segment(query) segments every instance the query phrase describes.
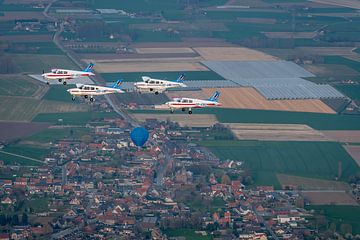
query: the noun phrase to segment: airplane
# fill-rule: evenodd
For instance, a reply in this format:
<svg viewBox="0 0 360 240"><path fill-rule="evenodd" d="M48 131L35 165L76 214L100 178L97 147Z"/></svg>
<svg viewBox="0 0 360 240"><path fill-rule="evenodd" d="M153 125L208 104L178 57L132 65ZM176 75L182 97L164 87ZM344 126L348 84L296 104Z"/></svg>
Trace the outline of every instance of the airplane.
<svg viewBox="0 0 360 240"><path fill-rule="evenodd" d="M221 106L222 104L217 102L220 95L220 91L216 91L209 99L205 100L189 98L174 98L173 101L168 101L170 102L165 103L170 109L172 114L175 111L173 110L180 109L184 112L187 108L189 114L192 114L192 108L197 108L214 107Z"/></svg>
<svg viewBox="0 0 360 240"><path fill-rule="evenodd" d="M157 95L165 91L169 88L183 87L187 87L183 82L185 76L186 75L182 74L178 77L178 79L174 81L170 81L157 79L153 79L147 76L142 76L142 82L138 82L134 83L134 85L139 92L153 92Z"/></svg>
<svg viewBox="0 0 360 240"><path fill-rule="evenodd" d="M47 84L49 84L49 80L58 80L59 82L63 82L63 86L67 84L66 80L73 79L81 77L87 77L96 75L92 72L95 64L91 63L82 71L80 71L61 69L52 69L51 72L45 73L42 74L42 77L47 80Z"/></svg>
<svg viewBox="0 0 360 240"><path fill-rule="evenodd" d="M124 93L124 91L120 89L121 84L123 80L119 80L111 87L98 86L94 85L76 84L76 88L72 88L67 90L72 96L72 100L74 101L76 96L83 96L86 100L89 96L92 103L94 100L93 96L97 96L109 94L118 93Z"/></svg>

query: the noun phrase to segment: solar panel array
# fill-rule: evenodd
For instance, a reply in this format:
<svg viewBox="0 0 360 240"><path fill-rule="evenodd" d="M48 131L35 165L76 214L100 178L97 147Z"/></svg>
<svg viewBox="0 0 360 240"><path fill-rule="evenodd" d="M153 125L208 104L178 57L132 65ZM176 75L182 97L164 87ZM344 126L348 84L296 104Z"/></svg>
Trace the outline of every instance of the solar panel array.
<svg viewBox="0 0 360 240"><path fill-rule="evenodd" d="M329 85L319 85L302 78L307 77L315 77L313 74L292 62L284 61L203 61L202 63L212 70L226 79L238 84L241 86L248 86L256 88L264 97L270 100L275 99L312 99L335 98L344 98L345 96Z"/></svg>

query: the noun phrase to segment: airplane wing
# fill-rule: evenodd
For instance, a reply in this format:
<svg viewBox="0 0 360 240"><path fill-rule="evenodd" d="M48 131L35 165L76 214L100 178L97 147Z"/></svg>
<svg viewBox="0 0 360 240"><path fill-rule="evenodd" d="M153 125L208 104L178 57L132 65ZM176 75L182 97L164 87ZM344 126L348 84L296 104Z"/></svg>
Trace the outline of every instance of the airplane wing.
<svg viewBox="0 0 360 240"><path fill-rule="evenodd" d="M78 83L76 83L76 87L79 88L83 86L84 86L84 84Z"/></svg>

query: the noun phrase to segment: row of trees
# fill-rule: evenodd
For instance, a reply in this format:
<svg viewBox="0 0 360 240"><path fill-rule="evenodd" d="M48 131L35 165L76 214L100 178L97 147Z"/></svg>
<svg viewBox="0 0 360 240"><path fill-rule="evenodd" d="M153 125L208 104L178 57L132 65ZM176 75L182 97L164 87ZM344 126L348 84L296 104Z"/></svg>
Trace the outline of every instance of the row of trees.
<svg viewBox="0 0 360 240"><path fill-rule="evenodd" d="M13 215L9 214L5 215L6 214L0 214L0 225L2 226L11 225L9 226L23 225L27 225L29 224L28 219L28 215L25 213L23 213L20 220L20 218L19 215L15 214Z"/></svg>

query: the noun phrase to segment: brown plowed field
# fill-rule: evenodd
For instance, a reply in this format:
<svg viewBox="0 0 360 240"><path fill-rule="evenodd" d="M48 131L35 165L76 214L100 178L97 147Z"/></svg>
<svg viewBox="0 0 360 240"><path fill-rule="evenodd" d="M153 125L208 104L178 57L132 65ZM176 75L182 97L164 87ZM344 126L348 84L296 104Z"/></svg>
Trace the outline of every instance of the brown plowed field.
<svg viewBox="0 0 360 240"><path fill-rule="evenodd" d="M306 125L296 124L250 124L234 123L226 124L231 130L236 137L240 140L251 140L274 141L329 141L322 133L318 131L313 129Z"/></svg>
<svg viewBox="0 0 360 240"><path fill-rule="evenodd" d="M360 143L360 130L350 130L352 131L346 130L328 130L326 131L322 131L323 134L329 138L335 140L333 141L345 142L349 142Z"/></svg>
<svg viewBox="0 0 360 240"><path fill-rule="evenodd" d="M332 192L323 192L319 191L321 192L301 192L301 195L313 205L347 205L358 206L356 200L352 198L352 197L349 193L343 192L336 192L338 191Z"/></svg>
<svg viewBox="0 0 360 240"><path fill-rule="evenodd" d="M15 139L22 138L29 136L41 130L48 128L49 125L46 123L26 123L6 122L0 122L0 141L7 141Z"/></svg>
<svg viewBox="0 0 360 240"><path fill-rule="evenodd" d="M200 54L205 60L222 60L245 61L252 61L259 60L272 61L276 60L276 58L259 51L253 50L248 48L238 47L198 47L193 49Z"/></svg>
<svg viewBox="0 0 360 240"><path fill-rule="evenodd" d="M292 186L295 188L305 190L338 190L345 191L350 190L350 186L347 184L343 182L334 181L302 177L297 176L282 174L277 174L277 177L280 183L283 187L288 186Z"/></svg>
<svg viewBox="0 0 360 240"><path fill-rule="evenodd" d="M315 99L297 100L269 100L265 99L262 95L253 88L249 87L241 87L237 88L224 88L220 89L221 94L222 94L219 100L223 105L222 107L227 108L254 109L287 111L306 112L331 113L334 114L336 112L320 100ZM210 96L218 89L207 88L202 90L202 91L206 97Z"/></svg>
<svg viewBox="0 0 360 240"><path fill-rule="evenodd" d="M354 145L353 146L349 145L348 146L344 146L344 147L346 150L357 163L359 167L360 165L360 146Z"/></svg>
<svg viewBox="0 0 360 240"><path fill-rule="evenodd" d="M161 61L156 61L149 59L149 61L143 62L97 62L96 71L101 73L124 72L152 72L175 71L208 71L208 69L199 63L193 62L175 62L177 61L169 62Z"/></svg>

